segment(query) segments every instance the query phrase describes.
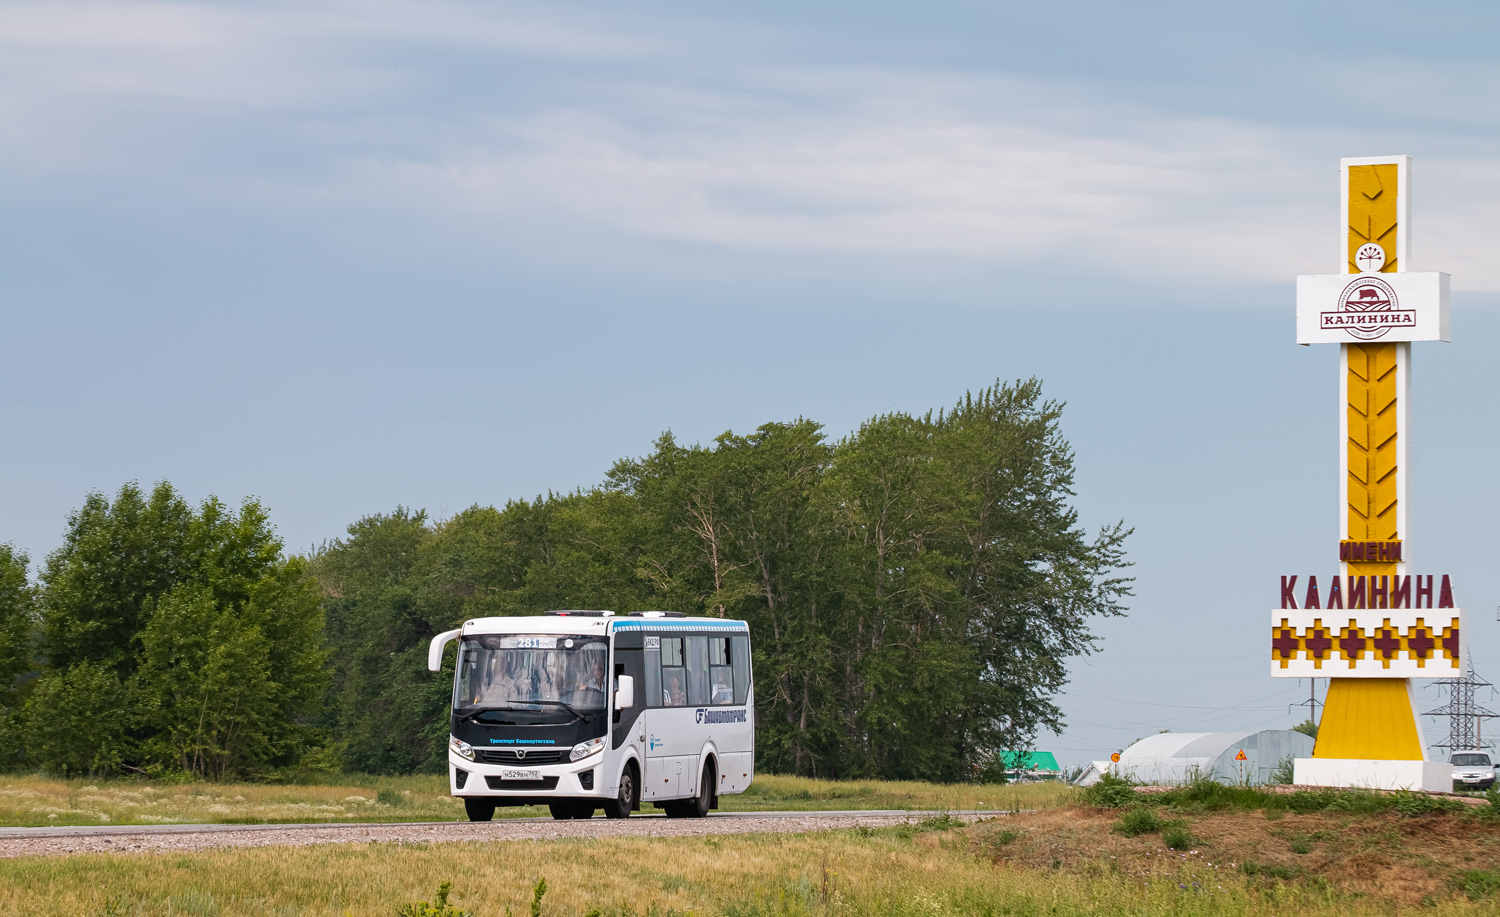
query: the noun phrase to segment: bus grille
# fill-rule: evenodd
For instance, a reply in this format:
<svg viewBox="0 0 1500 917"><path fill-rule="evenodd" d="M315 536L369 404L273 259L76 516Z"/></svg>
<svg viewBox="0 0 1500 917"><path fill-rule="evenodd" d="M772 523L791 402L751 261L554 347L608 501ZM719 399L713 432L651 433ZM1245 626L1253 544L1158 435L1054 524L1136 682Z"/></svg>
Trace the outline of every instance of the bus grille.
<svg viewBox="0 0 1500 917"><path fill-rule="evenodd" d="M504 780L497 776L488 775L484 778L489 789L494 790L523 791L549 791L555 789L559 781L558 776L549 776L539 780Z"/></svg>
<svg viewBox="0 0 1500 917"><path fill-rule="evenodd" d="M560 749L526 749L524 758L518 756L518 751L514 749L475 749L476 760L483 763L525 766L558 763L564 759L565 751Z"/></svg>

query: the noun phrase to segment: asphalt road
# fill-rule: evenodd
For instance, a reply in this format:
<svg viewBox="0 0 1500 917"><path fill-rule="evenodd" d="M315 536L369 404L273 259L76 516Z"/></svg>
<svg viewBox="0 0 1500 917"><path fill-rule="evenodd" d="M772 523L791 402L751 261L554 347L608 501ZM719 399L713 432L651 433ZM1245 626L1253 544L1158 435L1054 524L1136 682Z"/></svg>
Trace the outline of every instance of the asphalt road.
<svg viewBox="0 0 1500 917"><path fill-rule="evenodd" d="M670 818L652 814L621 819L555 820L548 818L502 818L489 822L343 823L240 825L190 824L129 826L68 826L25 828L0 828L0 858L94 854L145 854L257 847L301 847L332 844L426 844L452 842L537 841L564 839L653 838L696 837L764 833L788 834L909 824L939 813L928 811L716 812L704 819ZM1006 814L996 810L946 813L967 820Z"/></svg>
<svg viewBox="0 0 1500 917"><path fill-rule="evenodd" d="M221 824L203 823L181 824L32 827L0 827L0 839L51 838L146 835L145 836L273 831L388 828L423 828L471 823L459 822L332 822L299 824ZM741 819L903 819L924 818L944 813L933 810L830 810L820 811L710 812L708 820ZM491 825L553 824L557 821L549 817L521 818L496 817ZM1008 813L992 810L966 810L946 813L953 816L968 818L991 817ZM663 813L636 813L620 824L644 820L667 820ZM674 818L672 822L702 822L695 820ZM608 823L601 815L591 820ZM584 820L568 820L582 825Z"/></svg>

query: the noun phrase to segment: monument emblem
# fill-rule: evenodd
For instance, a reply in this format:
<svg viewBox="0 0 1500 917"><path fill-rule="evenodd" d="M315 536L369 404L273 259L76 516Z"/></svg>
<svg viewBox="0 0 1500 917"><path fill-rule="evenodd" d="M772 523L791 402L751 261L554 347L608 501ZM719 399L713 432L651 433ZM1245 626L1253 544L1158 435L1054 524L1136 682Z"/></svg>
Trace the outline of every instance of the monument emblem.
<svg viewBox="0 0 1500 917"><path fill-rule="evenodd" d="M1362 340L1378 339L1394 328L1415 329L1417 311L1400 309L1398 295L1389 283L1376 277L1362 276L1346 286L1339 296L1335 310L1320 313L1320 327L1326 330L1341 329L1354 338Z"/></svg>
<svg viewBox="0 0 1500 917"><path fill-rule="evenodd" d="M1385 264L1386 254L1383 248L1378 243L1364 243L1356 252L1354 259L1361 272L1372 273L1380 271Z"/></svg>
<svg viewBox="0 0 1500 917"><path fill-rule="evenodd" d="M1280 607L1271 612L1271 676L1330 678L1313 757L1294 761L1294 783L1308 785L1446 790L1452 786L1447 763L1427 761L1420 722L1413 704L1412 678L1458 678L1465 668L1460 643L1465 613L1456 605L1451 577L1414 567L1408 537L1410 518L1408 453L1411 393L1411 341L1449 340L1448 274L1410 271L1409 156L1342 160L1337 273L1297 277L1297 343L1339 343L1338 453L1341 468L1338 566L1333 576L1281 576Z"/></svg>

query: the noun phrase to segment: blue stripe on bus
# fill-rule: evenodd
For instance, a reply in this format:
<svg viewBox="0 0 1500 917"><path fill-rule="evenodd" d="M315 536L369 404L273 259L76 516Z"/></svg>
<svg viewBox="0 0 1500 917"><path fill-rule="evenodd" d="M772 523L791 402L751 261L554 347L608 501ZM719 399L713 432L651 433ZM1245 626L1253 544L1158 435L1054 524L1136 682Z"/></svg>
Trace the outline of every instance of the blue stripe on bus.
<svg viewBox="0 0 1500 917"><path fill-rule="evenodd" d="M619 630L729 630L748 633L748 627L743 622L729 623L703 622L673 622L669 623L660 619L653 619L648 622L622 621L612 622L612 629Z"/></svg>

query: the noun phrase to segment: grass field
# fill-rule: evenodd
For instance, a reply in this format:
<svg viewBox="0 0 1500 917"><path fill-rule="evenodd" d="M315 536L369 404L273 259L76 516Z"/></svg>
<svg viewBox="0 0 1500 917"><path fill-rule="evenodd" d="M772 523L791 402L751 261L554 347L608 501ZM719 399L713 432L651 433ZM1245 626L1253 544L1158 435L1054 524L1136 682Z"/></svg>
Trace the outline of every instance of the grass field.
<svg viewBox="0 0 1500 917"><path fill-rule="evenodd" d="M451 882L450 917L520 915L644 915L916 917L920 915L1172 915L1176 917L1284 917L1288 915L1500 914L1500 796L1478 806L1414 794L1323 791L1283 794L1205 785L1149 796L1122 785L1063 795L1054 788L1005 788L1038 793L1035 811L964 824L942 815L911 826L804 834L420 844L360 843L139 854L97 854L0 860L0 913L92 917L229 917L233 915L438 917L438 911L408 909L416 901L432 901L441 883ZM865 799L970 809L985 800L982 788L894 784L827 784L774 777L765 781L766 798L841 808ZM348 787L280 788L282 792L345 791ZM399 790L374 780L369 788Z"/></svg>
<svg viewBox="0 0 1500 917"><path fill-rule="evenodd" d="M1239 844L1202 819L1193 826L1211 845L1178 853L1145 836L1125 837L1110 828L1119 812L1071 807L962 827L941 816L922 826L809 834L412 845L360 844L223 850L181 854L73 856L0 861L0 913L76 917L133 917L271 915L278 917L396 917L404 904L433 899L440 882L452 881L451 904L478 917L531 914L537 880L546 879L539 915L697 915L730 917L828 915L912 917L942 915L1173 915L1177 917L1275 917L1279 915L1389 915L1405 910L1406 899L1381 893L1368 848L1354 886L1237 869L1224 844ZM1454 885L1434 889L1419 906L1422 913L1449 915L1496 914L1493 900ZM1333 831L1333 819L1313 830Z"/></svg>
<svg viewBox="0 0 1500 917"><path fill-rule="evenodd" d="M450 796L443 775L404 777L349 776L321 785L272 786L252 784L157 784L141 781L60 780L34 776L0 777L0 826L198 823L272 823L444 821L464 819L462 804ZM930 784L913 782L867 781L834 782L782 776L759 775L746 794L721 797L722 811L849 809L966 810L1019 810L1059 805L1071 796L1068 787L1050 783L1007 786ZM497 817L544 816L545 808L498 809Z"/></svg>

